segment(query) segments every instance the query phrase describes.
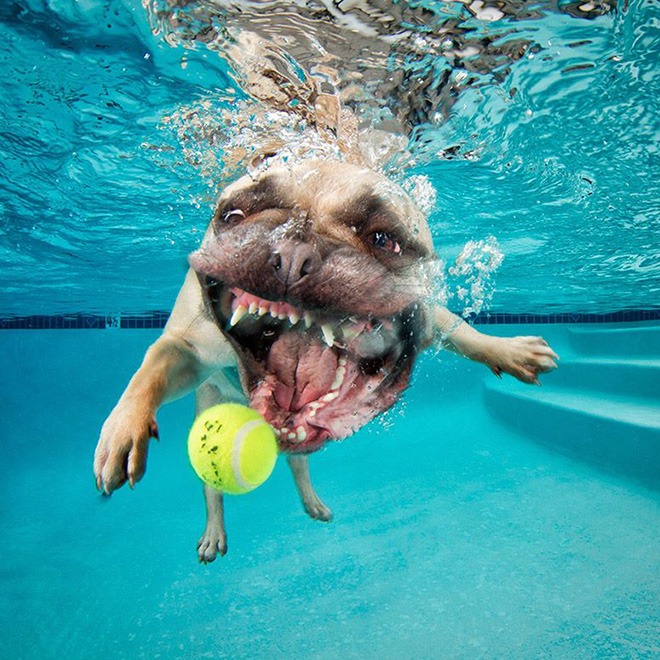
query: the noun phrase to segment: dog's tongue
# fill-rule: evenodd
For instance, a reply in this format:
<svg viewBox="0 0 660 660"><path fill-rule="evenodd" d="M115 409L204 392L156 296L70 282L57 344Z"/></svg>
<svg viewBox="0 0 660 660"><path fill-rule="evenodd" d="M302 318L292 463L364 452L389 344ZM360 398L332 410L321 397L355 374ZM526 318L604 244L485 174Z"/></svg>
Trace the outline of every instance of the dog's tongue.
<svg viewBox="0 0 660 660"><path fill-rule="evenodd" d="M330 390L337 367L337 356L330 348L297 332L285 332L274 343L268 357L267 370L277 378L273 393L278 406L283 410L298 411L305 405L321 397Z"/></svg>

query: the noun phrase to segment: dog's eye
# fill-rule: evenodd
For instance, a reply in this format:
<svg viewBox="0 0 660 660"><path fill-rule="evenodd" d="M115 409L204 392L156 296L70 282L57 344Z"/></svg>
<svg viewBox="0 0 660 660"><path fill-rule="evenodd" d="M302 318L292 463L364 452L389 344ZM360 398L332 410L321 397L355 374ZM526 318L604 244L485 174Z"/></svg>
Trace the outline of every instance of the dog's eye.
<svg viewBox="0 0 660 660"><path fill-rule="evenodd" d="M388 232L376 231L371 234L372 244L377 248L397 254L401 254L401 247L397 240Z"/></svg>
<svg viewBox="0 0 660 660"><path fill-rule="evenodd" d="M222 216L221 221L223 225L228 226L232 226L242 221L245 217L245 213L239 209L234 209L227 212Z"/></svg>

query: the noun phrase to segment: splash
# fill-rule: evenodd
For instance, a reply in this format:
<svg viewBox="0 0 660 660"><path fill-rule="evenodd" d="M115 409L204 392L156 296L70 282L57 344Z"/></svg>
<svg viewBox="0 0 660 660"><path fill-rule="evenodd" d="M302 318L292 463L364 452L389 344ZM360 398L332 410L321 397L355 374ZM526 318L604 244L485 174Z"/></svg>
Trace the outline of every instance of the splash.
<svg viewBox="0 0 660 660"><path fill-rule="evenodd" d="M296 118L274 117L272 124L256 121L247 131L236 115L234 131L249 136L250 144L268 142L292 145L295 156L310 146L303 132L314 131L341 152L340 156L388 174L439 158L476 157L480 149L446 143L452 136L438 129L448 120L465 92L500 84L510 72L512 64L539 51L538 45L527 38L517 38L504 19L531 20L549 11L571 12L571 6L541 3L532 13L524 3L497 3L497 8L482 1L455 5L428 2L386 3L365 0L359 3L307 2L272 0L265 2L215 0L143 0L154 35L160 35L171 46L185 49L183 60L192 52L204 50L227 62L237 86L255 103ZM588 18L608 12L611 6L601 3L597 7L580 9ZM304 130L290 135L291 124L304 125ZM239 145L235 153L241 156L246 145ZM469 115L480 118L478 108ZM469 103L482 96L479 90Z"/></svg>
<svg viewBox="0 0 660 660"><path fill-rule="evenodd" d="M428 176L419 174L407 177L402 183L403 187L423 213L428 216L434 210L437 200L437 193Z"/></svg>
<svg viewBox="0 0 660 660"><path fill-rule="evenodd" d="M446 290L450 291L448 298L453 300L454 306L461 305L461 315L466 318L480 313L491 300L495 289L495 282L494 275L502 263L504 256L495 237L490 236L484 240L468 241L456 259L454 265L448 268L449 279Z"/></svg>
<svg viewBox="0 0 660 660"><path fill-rule="evenodd" d="M182 107L162 118L161 127L166 139L169 132L173 132L185 162L197 171L207 187L217 192L230 180L238 174L248 173L255 177L266 167L275 163L284 165L312 157L324 159L341 159L341 152L337 143L327 140L310 128L305 119L289 113L272 109L248 100L238 100L218 95L187 106Z"/></svg>

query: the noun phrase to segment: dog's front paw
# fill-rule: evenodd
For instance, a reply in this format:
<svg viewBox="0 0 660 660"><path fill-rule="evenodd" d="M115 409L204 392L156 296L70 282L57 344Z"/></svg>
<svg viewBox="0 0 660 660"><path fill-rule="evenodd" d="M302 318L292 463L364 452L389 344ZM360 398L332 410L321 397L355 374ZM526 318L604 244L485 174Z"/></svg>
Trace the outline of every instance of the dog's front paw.
<svg viewBox="0 0 660 660"><path fill-rule="evenodd" d="M98 490L109 495L128 481L131 489L145 474L149 440L153 437L158 439L158 430L154 414L151 410L146 410L119 402L103 425L99 442L96 449L94 463L94 473Z"/></svg>
<svg viewBox="0 0 660 660"><path fill-rule="evenodd" d="M532 336L520 336L511 338L489 337L488 342L485 362L498 377L501 372L505 372L526 383L540 384L538 380L539 374L547 372L558 367L554 361L558 356L542 337Z"/></svg>
<svg viewBox="0 0 660 660"><path fill-rule="evenodd" d="M226 554L227 550L226 533L222 530L215 527L207 527L198 542L197 547L199 562L206 564L213 562L219 553L222 557Z"/></svg>

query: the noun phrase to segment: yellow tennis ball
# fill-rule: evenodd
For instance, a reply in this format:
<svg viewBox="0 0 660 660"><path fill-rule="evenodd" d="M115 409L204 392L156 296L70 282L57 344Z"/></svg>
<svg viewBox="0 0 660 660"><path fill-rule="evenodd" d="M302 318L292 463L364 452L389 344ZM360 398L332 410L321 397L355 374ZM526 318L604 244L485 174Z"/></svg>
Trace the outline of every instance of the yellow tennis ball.
<svg viewBox="0 0 660 660"><path fill-rule="evenodd" d="M224 403L212 407L202 412L196 419L191 428L188 441L188 452L191 463L197 474L205 483L218 490L232 494L240 494L248 492L262 484L270 475L274 467L278 452L276 439L273 430L259 413L245 406L234 403Z"/></svg>

